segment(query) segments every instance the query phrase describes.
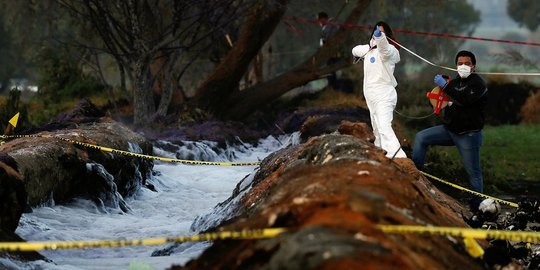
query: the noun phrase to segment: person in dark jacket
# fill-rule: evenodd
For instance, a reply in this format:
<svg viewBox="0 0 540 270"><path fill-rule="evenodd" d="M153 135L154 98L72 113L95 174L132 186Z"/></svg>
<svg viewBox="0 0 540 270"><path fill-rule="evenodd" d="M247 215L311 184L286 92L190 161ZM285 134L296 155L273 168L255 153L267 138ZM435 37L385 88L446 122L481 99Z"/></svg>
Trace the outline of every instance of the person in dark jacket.
<svg viewBox="0 0 540 270"><path fill-rule="evenodd" d="M329 38L335 34L339 29L339 25L336 24L336 20L328 15L326 12L320 12L317 16L317 20L321 27L321 30L319 46L321 47L326 43Z"/></svg>
<svg viewBox="0 0 540 270"><path fill-rule="evenodd" d="M474 72L476 65L475 55L469 51L459 51L455 59L458 75L454 80L446 76L436 75L434 81L452 99L448 106L444 108L443 124L422 130L416 134L412 156L413 161L418 169L423 169L427 148L432 145L447 146L456 146L462 159L465 168L469 176L469 182L472 190L483 193L483 181L480 163L480 148L483 138L482 131L485 120L484 112L487 101L488 92L484 80ZM471 209L476 210L481 199L477 197L471 200Z"/></svg>
<svg viewBox="0 0 540 270"><path fill-rule="evenodd" d="M317 20L321 27L321 31L319 45L321 47L339 30L339 26L336 24L336 20L333 18L328 16L327 12L320 12L317 16ZM339 89L338 79L336 72L332 72L327 75L328 86L332 87L334 89ZM334 55L328 59L326 64L329 66L339 62L339 57Z"/></svg>

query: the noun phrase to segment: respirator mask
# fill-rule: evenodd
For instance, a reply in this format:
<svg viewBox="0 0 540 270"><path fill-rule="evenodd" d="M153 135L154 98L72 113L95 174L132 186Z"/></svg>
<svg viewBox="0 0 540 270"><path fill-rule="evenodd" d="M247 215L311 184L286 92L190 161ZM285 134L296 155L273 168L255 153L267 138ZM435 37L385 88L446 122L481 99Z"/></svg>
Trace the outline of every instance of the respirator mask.
<svg viewBox="0 0 540 270"><path fill-rule="evenodd" d="M457 71L460 77L462 78L466 78L471 74L472 70L472 68L470 66L466 65L461 65L457 67Z"/></svg>

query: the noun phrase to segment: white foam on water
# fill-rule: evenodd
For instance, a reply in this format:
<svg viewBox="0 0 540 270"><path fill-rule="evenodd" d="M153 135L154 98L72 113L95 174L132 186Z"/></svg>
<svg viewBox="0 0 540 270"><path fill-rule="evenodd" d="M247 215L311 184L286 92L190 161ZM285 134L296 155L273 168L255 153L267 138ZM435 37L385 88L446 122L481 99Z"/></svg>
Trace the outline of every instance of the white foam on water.
<svg viewBox="0 0 540 270"><path fill-rule="evenodd" d="M67 205L45 206L33 209L32 213L23 214L16 233L27 241L70 241L136 239L171 237L191 235L196 233L189 228L198 216L210 216L218 220L225 218L220 211L212 211L214 206L230 197L233 189L244 178L255 173L258 166L199 166L156 162L153 170L158 173L149 180L155 187L157 192L142 188L132 197L124 200L132 211L125 213L116 208L103 208L88 200L78 199ZM100 248L49 250L39 252L53 262L38 261L30 263L22 263L6 259L0 259L0 266L19 269L71 270L76 269L128 269L131 263L140 263L149 265L154 269L165 269L174 264L181 265L201 254L210 245L207 241L184 245L181 252L166 256L151 257L152 252L167 246L130 246L118 248ZM212 143L186 142L173 153L157 148L153 149L156 155L180 158L188 156L199 160L212 161L232 161L237 162L260 161L272 152L291 144L298 144L299 137L296 133L291 136L283 136L277 139L271 136L261 140L256 147L248 144L241 144L216 153L216 145Z"/></svg>

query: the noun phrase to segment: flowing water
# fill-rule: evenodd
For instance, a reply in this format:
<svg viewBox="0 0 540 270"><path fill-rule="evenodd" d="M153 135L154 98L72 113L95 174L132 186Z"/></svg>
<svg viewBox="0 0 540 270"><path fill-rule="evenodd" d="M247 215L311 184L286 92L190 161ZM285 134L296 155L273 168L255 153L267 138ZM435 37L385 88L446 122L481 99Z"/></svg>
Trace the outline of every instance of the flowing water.
<svg viewBox="0 0 540 270"><path fill-rule="evenodd" d="M224 211L211 211L219 203L227 199L235 187L242 179L252 177L256 170L256 166L233 167L198 166L178 164L156 163L154 176L148 181L155 186L157 192L142 188L134 197L124 199L130 210L126 213L117 208L100 207L90 201L78 199L67 205L50 205L34 208L32 213L23 214L16 233L27 241L69 241L135 239L183 236L196 234L201 228L191 225L198 216L216 220L224 219ZM39 251L53 262L38 261L30 263L23 263L6 259L0 259L0 268L61 270L74 269L127 269L136 266L149 266L153 269L165 269L174 264L183 264L197 256L210 245L206 242L184 244L180 252L176 252L170 256L151 256L153 252L168 246L132 246L117 248L94 248ZM159 147L154 148L155 155L184 159L239 162L250 161L259 161L276 150L298 142L298 134L278 138L270 137L260 140L256 146L241 143L216 153L216 144L211 142L187 142L182 146L171 145L165 141L160 143L167 149L175 148L174 152L166 151Z"/></svg>

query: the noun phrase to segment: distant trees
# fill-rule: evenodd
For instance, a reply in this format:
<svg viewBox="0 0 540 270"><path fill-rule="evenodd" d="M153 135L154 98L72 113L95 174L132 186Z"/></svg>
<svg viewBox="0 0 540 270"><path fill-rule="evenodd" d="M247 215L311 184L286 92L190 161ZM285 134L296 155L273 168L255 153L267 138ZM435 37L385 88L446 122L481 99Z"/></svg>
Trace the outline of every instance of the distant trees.
<svg viewBox="0 0 540 270"><path fill-rule="evenodd" d="M349 55L342 55L340 61L327 66L328 60L335 55L342 45L348 43L351 32L346 29L342 28L322 47L298 65L276 77L239 91L237 84L241 75L247 69L248 60L253 59L264 43L266 39L272 32L276 24L280 21L284 10L278 6L272 8L262 5L258 8L252 10L252 14L247 18L245 25L237 43L225 57L223 62L217 67L215 71L198 90L194 100L198 106L218 113L226 118L241 118L268 103L274 100L290 90L303 85L311 81L321 78L325 75L348 66L351 64ZM372 1L368 0L358 0L355 4L344 23L355 24Z"/></svg>
<svg viewBox="0 0 540 270"><path fill-rule="evenodd" d="M74 18L54 0L32 1L28 0L16 1L9 1L5 0L0 2L3 6L0 10L0 24L4 25L0 43L7 46L0 48L0 61L2 61L2 68L9 71L0 75L3 81L14 78L28 79L40 85L40 93L56 101L61 98L75 93L79 96L88 92L86 87L94 84L102 88L106 83L93 78L94 73L82 70L91 63L90 50L84 46L79 46L81 38L86 32L80 30L84 28L84 22ZM8 85L3 83L4 88ZM86 86L78 87L85 84Z"/></svg>
<svg viewBox="0 0 540 270"><path fill-rule="evenodd" d="M85 79L82 72L95 74L96 82L107 83L102 65L104 54L116 67L119 84L123 94L132 100L135 125L146 125L170 113L171 101L174 95L187 111L200 109L222 118L241 118L293 89L350 65L350 48L355 44L368 42L369 35L367 31L343 28L322 47L312 48L313 53L302 60L288 61L285 70L282 66L279 74L269 78L262 78L260 69L255 70L255 81L242 87L238 85L250 71L250 66L256 58L260 62L261 50L280 24L288 7L294 0L68 0L17 1L1 0L4 23L10 26L4 36L13 38L12 42L0 43L0 48L20 44L20 53L28 62L28 69L41 66L44 81L51 89L66 86L54 80L68 80L58 63L69 67L70 73ZM374 25L375 21L384 20L395 28L418 29L425 31L457 33L474 29L474 23L478 21L478 13L469 4L459 2L407 0L399 1L384 0L378 1L359 0L334 3L334 7L341 7L339 23ZM429 54L434 51L448 57L454 54L453 47L445 43L445 47L433 46L435 39L398 34L398 39L423 54ZM202 81L192 80L199 85L188 90L181 86L181 81L195 73ZM319 11L299 1L293 3L306 9L302 13L315 15ZM298 39L297 42L315 44L318 40ZM340 56L341 60L328 65L328 59ZM283 40L283 35L274 48L292 40ZM205 72L193 72L201 67L207 68ZM307 27L319 29L314 24Z"/></svg>
<svg viewBox="0 0 540 270"><path fill-rule="evenodd" d="M92 29L101 40L101 46L94 48L111 55L117 63L121 74L126 74L133 88L134 124L141 125L153 122L157 118L166 114L174 91L181 91L177 86L180 78L195 60L201 57L213 44L212 39L217 35L222 37L223 31L229 25L238 21L240 17L250 6L253 1L247 0L189 0L175 1L141 0L57 0L60 4L70 10L72 15L89 23ZM154 102L153 88L158 79L160 79L161 96L157 106Z"/></svg>
<svg viewBox="0 0 540 270"><path fill-rule="evenodd" d="M536 31L540 23L540 6L538 2L525 0L508 0L507 5L507 12L511 18L515 21L521 26L525 26L532 31Z"/></svg>
<svg viewBox="0 0 540 270"><path fill-rule="evenodd" d="M195 61L216 50L217 38L223 40L226 35L236 36L233 47L223 51L227 55L218 55L216 68L197 90L194 98L185 106L192 109L201 108L223 118L242 117L265 103L274 99L291 89L304 84L347 65L349 61L344 61L338 65L326 66L326 62L332 53L348 36L345 31L335 37L335 43L331 42L289 73L240 91L239 83L248 70L249 66L281 20L288 4L287 0L264 1L246 0L208 0L174 1L144 0L57 0L60 4L68 9L74 17L87 23L100 39L101 46L94 45L94 50L100 50L113 56L118 65L121 75L125 73L133 89L134 124L139 125L150 123L167 113L173 91L181 91L177 86L181 76ZM354 24L371 1L358 1L358 7L347 21ZM159 102L155 105L153 89L159 79L161 94Z"/></svg>
<svg viewBox="0 0 540 270"><path fill-rule="evenodd" d="M0 60L2 64L0 68L0 78L2 85L2 90L8 90L8 80L14 78L27 78L36 73L34 69L36 60L42 48L46 47L46 42L50 40L47 36L52 37L53 25L57 29L62 28L61 24L56 23L60 16L54 6L54 0L32 1L25 0L19 1L0 0Z"/></svg>
<svg viewBox="0 0 540 270"><path fill-rule="evenodd" d="M403 0L399 1L387 0L380 0L369 7L362 19L362 23L372 25L378 21L382 20L387 22L394 29L400 29L425 32L445 33L471 35L480 21L480 12L474 8L471 4L466 1L449 1L437 0L433 1L413 0ZM456 52L457 47L465 41L461 39L451 39L440 37L414 35L399 33L394 33L398 41L409 48L413 49L418 55L428 56L431 60L439 62L448 61L446 64L453 64L453 58ZM401 49L402 61L398 67L402 66L410 55Z"/></svg>
<svg viewBox="0 0 540 270"><path fill-rule="evenodd" d="M14 71L12 63L14 62L15 58L13 54L13 48L14 44L12 42L11 33L8 31L3 19L0 19L0 61L3 63L0 67L0 93L7 89L8 83L10 78L12 78L15 72Z"/></svg>

